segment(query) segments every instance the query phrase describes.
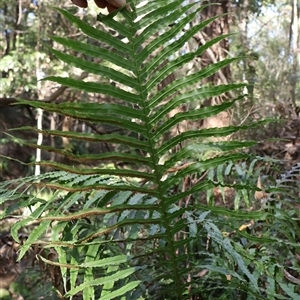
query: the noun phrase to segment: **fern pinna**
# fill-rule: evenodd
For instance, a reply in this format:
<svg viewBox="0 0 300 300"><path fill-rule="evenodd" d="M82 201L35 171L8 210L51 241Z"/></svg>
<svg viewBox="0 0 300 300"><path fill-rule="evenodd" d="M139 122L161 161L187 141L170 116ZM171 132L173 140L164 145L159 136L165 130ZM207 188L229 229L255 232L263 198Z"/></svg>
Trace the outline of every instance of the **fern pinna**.
<svg viewBox="0 0 300 300"><path fill-rule="evenodd" d="M13 200L19 197L18 208L34 206L31 215L13 226L12 235L18 241L18 230L34 220L39 223L30 234L20 253L19 260L32 245L41 243L44 248L55 249L59 260L55 261L39 256L46 263L60 268L63 283L55 287L62 298L104 299L191 299L200 295L204 286L213 293L219 289L212 281L217 280L219 285L248 291L260 299L257 278L248 270L241 257L209 217L211 213L218 215L227 214L226 209L202 206L197 201L197 195L214 187L218 183L204 177L187 189L181 189L183 180L194 174L202 174L229 160L234 161L248 158L247 154L229 152L249 145L249 143L224 141L214 143L214 149L218 149L218 155L205 159L199 159L196 154L201 150L206 137L224 137L248 126L200 129L189 127L175 136L165 138L173 128L215 115L232 107L241 96L211 107L198 106L190 110L180 110L185 104L202 103L205 99L241 89L244 84L231 84L215 86L202 86L201 81L239 58L228 58L197 71L181 76L158 90L158 85L171 74L191 62L209 48L228 36L221 36L211 40L193 51L186 53L181 49L196 33L215 20L218 15L191 28L190 23L204 8L196 1L155 0L151 1L129 1L129 5L110 15L99 15L98 19L105 27L95 28L68 12L60 9L61 14L71 23L100 45L82 42L67 38L51 37L59 44L72 51L72 55L65 51L51 50L59 59L88 73L109 79L112 84L101 81L77 80L70 74L69 78L52 76L46 79L62 85L90 93L97 93L114 99L113 103L98 103L68 102L57 104L20 100L25 104L96 125L103 124L122 129L117 133L99 134L46 130L25 127L18 130L34 130L46 135L121 146L122 151L80 155L55 147L41 145L42 150L65 156L71 163L65 164L52 161L40 161L40 165L54 168L58 171L23 179L14 190L7 191L6 186L2 185L2 198ZM205 253L208 234L217 247L222 247L230 258L227 266L211 253ZM39 194L16 193L33 184L39 189L49 188L55 193L46 201L39 198ZM249 212L247 218L264 219L266 212ZM128 169L118 167L119 161L137 166ZM95 167L81 167L76 162L87 164L92 161ZM3 214L10 214L17 207L11 205ZM206 271L216 275L206 281ZM51 238L47 240L44 233L51 229ZM172 116L168 114L176 109L180 111ZM80 57L73 52L81 53Z"/></svg>

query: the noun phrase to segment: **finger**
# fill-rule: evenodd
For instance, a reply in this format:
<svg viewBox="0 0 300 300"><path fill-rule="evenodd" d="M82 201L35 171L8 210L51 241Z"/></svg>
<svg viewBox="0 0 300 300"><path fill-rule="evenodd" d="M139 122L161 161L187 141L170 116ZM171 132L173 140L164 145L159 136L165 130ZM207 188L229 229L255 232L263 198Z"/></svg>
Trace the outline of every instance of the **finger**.
<svg viewBox="0 0 300 300"><path fill-rule="evenodd" d="M74 4L80 7L85 8L89 5L88 4L86 0L71 0Z"/></svg>
<svg viewBox="0 0 300 300"><path fill-rule="evenodd" d="M115 6L110 4L111 3L107 3L107 9L109 13L111 13L118 9L119 8Z"/></svg>
<svg viewBox="0 0 300 300"><path fill-rule="evenodd" d="M107 2L113 6L118 8L124 6L125 6L126 2L126 0L107 0Z"/></svg>
<svg viewBox="0 0 300 300"><path fill-rule="evenodd" d="M99 8L104 8L108 5L107 4L106 0L94 0L94 1Z"/></svg>

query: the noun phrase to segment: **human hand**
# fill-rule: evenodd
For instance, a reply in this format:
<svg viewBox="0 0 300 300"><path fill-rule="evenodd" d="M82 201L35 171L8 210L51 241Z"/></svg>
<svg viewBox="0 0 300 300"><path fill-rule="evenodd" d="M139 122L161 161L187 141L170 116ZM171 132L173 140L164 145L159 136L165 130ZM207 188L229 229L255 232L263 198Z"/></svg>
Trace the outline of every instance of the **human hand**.
<svg viewBox="0 0 300 300"><path fill-rule="evenodd" d="M101 8L103 8L107 7L109 13L110 13L123 6L125 6L126 2L126 0L94 0L97 6ZM88 4L87 0L71 0L74 4L80 7L86 8L88 5Z"/></svg>

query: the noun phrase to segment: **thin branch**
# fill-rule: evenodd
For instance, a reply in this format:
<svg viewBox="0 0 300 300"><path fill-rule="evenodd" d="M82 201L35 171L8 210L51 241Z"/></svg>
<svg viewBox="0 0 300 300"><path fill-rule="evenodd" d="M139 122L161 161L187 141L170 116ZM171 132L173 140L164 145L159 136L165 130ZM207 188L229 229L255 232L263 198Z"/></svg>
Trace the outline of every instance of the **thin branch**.
<svg viewBox="0 0 300 300"><path fill-rule="evenodd" d="M289 273L289 272L284 269L283 268L284 273L284 277L291 282L298 285L299 287L300 285L300 280L297 278L296 278Z"/></svg>

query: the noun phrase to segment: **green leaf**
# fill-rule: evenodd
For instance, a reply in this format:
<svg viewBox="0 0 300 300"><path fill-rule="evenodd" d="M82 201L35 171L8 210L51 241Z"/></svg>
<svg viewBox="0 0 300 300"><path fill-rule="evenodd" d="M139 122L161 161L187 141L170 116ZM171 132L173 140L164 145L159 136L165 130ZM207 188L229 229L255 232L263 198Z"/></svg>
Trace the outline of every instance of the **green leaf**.
<svg viewBox="0 0 300 300"><path fill-rule="evenodd" d="M34 228L28 237L25 243L21 248L18 258L18 261L20 261L32 245L37 242L39 237L49 228L50 224L49 220L45 222L41 222L36 228Z"/></svg>
<svg viewBox="0 0 300 300"><path fill-rule="evenodd" d="M111 282L114 282L122 279L127 277L135 272L137 270L134 268L130 268L120 271L116 272L112 275L107 276L99 278L86 282L67 292L65 296L71 296L75 295L79 292L90 286L101 285ZM133 288L137 286L135 284L131 285L130 283L130 287L134 286Z"/></svg>
<svg viewBox="0 0 300 300"><path fill-rule="evenodd" d="M103 296L101 296L101 299L107 300L111 299L115 299L115 298L125 294L126 293L135 289L141 282L139 281L133 281L129 282L124 286L121 288Z"/></svg>
<svg viewBox="0 0 300 300"><path fill-rule="evenodd" d="M125 255L119 255L117 256L111 257L95 261L91 261L81 264L82 267L86 268L90 268L90 267L94 268L95 267L99 267L111 265L118 265L122 263L124 263L128 261L128 257Z"/></svg>
<svg viewBox="0 0 300 300"><path fill-rule="evenodd" d="M79 19L79 18L64 10L57 8L58 11L65 17L69 20L69 22L75 25L79 28L88 36L93 38L97 40L99 40L99 39L108 45L114 48L118 49L118 51L125 52L125 53L130 52L130 46L115 38L110 34L100 30L98 30Z"/></svg>
<svg viewBox="0 0 300 300"><path fill-rule="evenodd" d="M225 102L220 105L212 106L194 110L186 112L178 113L174 116L172 117L156 130L156 134L154 135L154 139L158 139L161 136L167 131L178 124L180 122L184 120L197 120L206 118L217 114L229 108L233 105L234 102Z"/></svg>
<svg viewBox="0 0 300 300"><path fill-rule="evenodd" d="M56 55L60 59L69 65L73 65L78 68L82 70L91 74L99 75L111 80L118 82L134 89L138 89L139 85L135 78L128 76L121 72L117 71L112 68L107 67L100 64L97 64L81 58L76 58L71 55L66 54L52 49L51 52Z"/></svg>
<svg viewBox="0 0 300 300"><path fill-rule="evenodd" d="M73 78L61 77L51 76L44 79L45 80L49 80L63 85L68 87L72 87L82 91L107 95L114 97L118 99L125 100L129 102L129 103L138 104L142 101L139 95L125 91L119 88L114 87L114 86L106 84L102 84L91 82L87 82L79 80L71 79Z"/></svg>
<svg viewBox="0 0 300 300"><path fill-rule="evenodd" d="M91 57L98 58L105 60L116 65L117 66L129 71L134 71L135 69L132 63L116 53L112 56L110 50L92 45L84 43L70 39L61 37L55 37L51 36L51 39L60 44L68 48Z"/></svg>

